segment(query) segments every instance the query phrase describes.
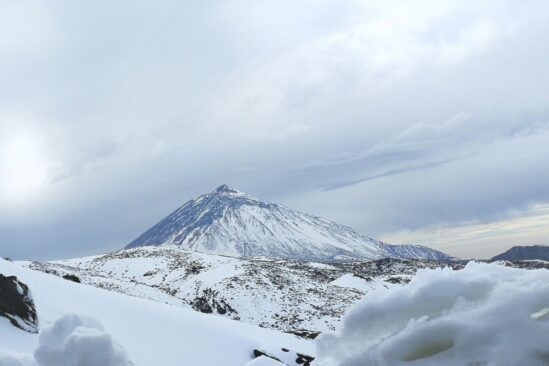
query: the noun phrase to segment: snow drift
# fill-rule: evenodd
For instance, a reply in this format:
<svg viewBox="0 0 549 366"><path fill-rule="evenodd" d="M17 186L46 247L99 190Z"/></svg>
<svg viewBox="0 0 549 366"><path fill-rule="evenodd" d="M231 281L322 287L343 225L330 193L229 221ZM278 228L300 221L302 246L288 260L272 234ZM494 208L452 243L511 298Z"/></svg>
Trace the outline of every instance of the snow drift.
<svg viewBox="0 0 549 366"><path fill-rule="evenodd" d="M368 296L348 313L344 320L342 328L337 334L321 336L316 343L321 365L358 366L368 365L457 365L481 365L485 366L518 365L549 365L549 270L522 270L491 264L469 263L462 271L453 271L449 269L423 270L406 286L377 291L377 296Z"/></svg>

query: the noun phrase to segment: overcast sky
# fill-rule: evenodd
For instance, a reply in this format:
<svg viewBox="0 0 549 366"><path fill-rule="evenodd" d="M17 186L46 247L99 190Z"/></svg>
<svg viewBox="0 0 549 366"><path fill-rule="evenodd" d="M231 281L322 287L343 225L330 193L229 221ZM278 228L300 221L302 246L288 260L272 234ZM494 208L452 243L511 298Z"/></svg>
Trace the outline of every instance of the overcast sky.
<svg viewBox="0 0 549 366"><path fill-rule="evenodd" d="M181 204L224 183L264 199L352 226L373 237L397 243L417 242L462 257L489 257L513 245L549 244L549 4L546 0L426 1L284 1L58 1L0 0L0 255L18 258L49 259L94 254L121 248Z"/></svg>

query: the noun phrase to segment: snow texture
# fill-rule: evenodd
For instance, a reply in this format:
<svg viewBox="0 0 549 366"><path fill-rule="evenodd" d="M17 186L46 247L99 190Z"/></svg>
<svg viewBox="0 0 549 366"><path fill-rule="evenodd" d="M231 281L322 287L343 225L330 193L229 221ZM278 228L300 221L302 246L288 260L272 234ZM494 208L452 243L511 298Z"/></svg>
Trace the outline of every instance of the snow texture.
<svg viewBox="0 0 549 366"><path fill-rule="evenodd" d="M470 365L497 366L514 365L549 366L549 271L545 269L525 270L471 262L461 272L448 269L426 269L418 271L416 277L406 286L378 290L376 296L368 296L346 315L342 328L335 334L321 336L317 341L318 365L342 366L385 365L439 365L454 366Z"/></svg>
<svg viewBox="0 0 549 366"><path fill-rule="evenodd" d="M94 366L98 365L107 366L128 366L132 364L129 360L125 350L113 340L110 334L106 333L100 322L94 318L71 314L67 314L58 319L52 326L43 330L39 338L39 345L34 354L36 360L40 366Z"/></svg>
<svg viewBox="0 0 549 366"><path fill-rule="evenodd" d="M33 358L29 356L17 354L9 353L4 353L0 350L0 366L37 366Z"/></svg>
<svg viewBox="0 0 549 366"><path fill-rule="evenodd" d="M246 366L284 366L284 364L272 358L264 356L260 356L260 357L254 359L247 363Z"/></svg>
<svg viewBox="0 0 549 366"><path fill-rule="evenodd" d="M237 257L265 257L310 261L329 262L353 259L378 259L386 257L443 260L451 259L445 254L419 245L390 245L371 238L353 229L316 216L292 210L277 204L263 201L227 186L222 185L212 192L201 196L186 203L129 244L126 249L144 246L154 246L177 245L182 248L199 252Z"/></svg>

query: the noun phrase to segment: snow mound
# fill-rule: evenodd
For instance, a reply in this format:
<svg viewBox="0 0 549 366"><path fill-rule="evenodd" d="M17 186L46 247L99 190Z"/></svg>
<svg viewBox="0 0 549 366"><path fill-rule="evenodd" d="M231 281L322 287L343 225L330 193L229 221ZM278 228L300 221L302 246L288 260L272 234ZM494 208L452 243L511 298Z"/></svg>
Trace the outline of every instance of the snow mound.
<svg viewBox="0 0 549 366"><path fill-rule="evenodd" d="M524 270L489 264L469 263L462 271L454 271L450 269L421 270L407 286L378 290L375 296L368 296L346 315L342 328L337 334L321 336L317 342L320 365L358 366L363 365L444 365L448 366L477 365L489 366L502 365L549 365L549 270Z"/></svg>
<svg viewBox="0 0 549 366"><path fill-rule="evenodd" d="M52 326L43 330L40 335L39 345L34 354L36 360L40 366L126 366L132 365L124 349L111 338L110 334L106 333L102 325L96 319L73 314L67 314L58 319Z"/></svg>
<svg viewBox="0 0 549 366"><path fill-rule="evenodd" d="M109 334L105 332L101 323L94 318L72 314L68 314L61 317L50 327L44 329L40 334L38 347L34 353L34 359L32 356L0 352L0 366L123 366L132 366L124 349L114 341Z"/></svg>

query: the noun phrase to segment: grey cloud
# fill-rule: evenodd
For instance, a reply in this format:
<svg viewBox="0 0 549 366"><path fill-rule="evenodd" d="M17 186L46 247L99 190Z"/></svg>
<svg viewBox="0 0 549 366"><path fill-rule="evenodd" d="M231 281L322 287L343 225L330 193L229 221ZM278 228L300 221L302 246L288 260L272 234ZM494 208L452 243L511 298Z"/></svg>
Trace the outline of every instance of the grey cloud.
<svg viewBox="0 0 549 366"><path fill-rule="evenodd" d="M4 172L16 165L16 159L0 158L0 253L21 258L51 258L118 249L187 199L226 183L255 195L348 224L374 236L396 231L504 219L510 210L527 211L532 203L549 201L548 177L542 167L548 159L547 58L549 7L544 1L504 0L472 4L449 0L428 4L318 1L261 3L168 1L161 6L127 1L83 3L73 2L41 3L28 12L14 4L0 11L0 146L21 128L40 139L50 178L8 205L1 183L15 176Z"/></svg>
<svg viewBox="0 0 549 366"><path fill-rule="evenodd" d="M62 162L50 169L47 182L53 184L72 178L81 174L88 173L92 170L101 169L109 158L115 156L119 149L121 142L109 141L101 141L86 151L79 151L74 155L69 157L68 161L64 163Z"/></svg>

